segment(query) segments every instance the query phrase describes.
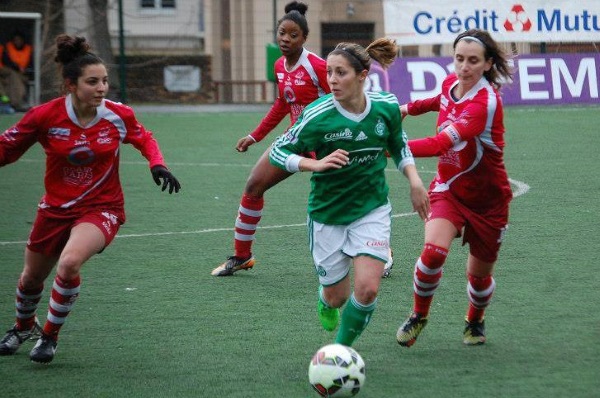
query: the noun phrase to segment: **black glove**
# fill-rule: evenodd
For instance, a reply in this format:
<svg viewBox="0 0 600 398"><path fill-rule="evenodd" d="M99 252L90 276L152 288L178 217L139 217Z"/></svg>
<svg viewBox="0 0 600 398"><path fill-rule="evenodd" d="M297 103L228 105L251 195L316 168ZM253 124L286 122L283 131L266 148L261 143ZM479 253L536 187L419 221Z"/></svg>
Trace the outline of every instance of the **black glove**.
<svg viewBox="0 0 600 398"><path fill-rule="evenodd" d="M161 185L160 179L162 178L162 191L165 191L166 188L169 187L169 194L172 194L173 191L178 192L181 186L179 182L168 169L163 166L155 166L151 168L152 176L156 185Z"/></svg>

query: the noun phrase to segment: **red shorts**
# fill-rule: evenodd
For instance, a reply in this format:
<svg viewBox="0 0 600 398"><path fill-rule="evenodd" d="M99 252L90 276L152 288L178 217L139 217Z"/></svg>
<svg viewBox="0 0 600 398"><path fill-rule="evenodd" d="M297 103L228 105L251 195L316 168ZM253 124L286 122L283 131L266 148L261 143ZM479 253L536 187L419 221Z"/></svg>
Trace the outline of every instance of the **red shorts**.
<svg viewBox="0 0 600 398"><path fill-rule="evenodd" d="M77 225L83 223L90 223L95 225L101 230L105 237L105 248L109 245L117 234L120 226L124 221L124 215L122 211L113 209L103 210L98 210L92 209L85 211L60 210L60 211L39 208L27 244L27 248L35 252L51 257L59 257L67 242L70 236L71 229Z"/></svg>
<svg viewBox="0 0 600 398"><path fill-rule="evenodd" d="M445 192L434 192L430 193L431 214L430 219L442 218L451 221L459 232L459 236L463 235L463 245L469 242L470 252L474 257L486 262L496 262L500 247L508 226L508 218L509 208L508 203L484 212L476 212L465 206L456 199L449 191Z"/></svg>

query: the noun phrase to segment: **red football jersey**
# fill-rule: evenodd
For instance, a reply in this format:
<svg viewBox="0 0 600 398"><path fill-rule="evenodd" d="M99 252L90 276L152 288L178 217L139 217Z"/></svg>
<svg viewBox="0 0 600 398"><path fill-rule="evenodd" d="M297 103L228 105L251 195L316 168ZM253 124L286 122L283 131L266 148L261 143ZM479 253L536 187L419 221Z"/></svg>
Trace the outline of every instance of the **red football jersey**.
<svg viewBox="0 0 600 398"><path fill-rule="evenodd" d="M498 92L484 77L467 93L460 99L453 98L451 91L459 83L456 74L451 74L443 81L441 93L437 97L414 101L408 104L408 113L413 116L431 111L438 111L437 130L438 135L444 129L450 133L454 146L439 157L437 174L431 184L430 190L434 192L448 190L466 205L474 209L488 209L507 202L513 197L503 159L504 140L503 109L501 98ZM413 156L419 156L414 151Z"/></svg>
<svg viewBox="0 0 600 398"><path fill-rule="evenodd" d="M255 130L250 134L257 142L261 140L281 122L286 115L290 113L290 126L295 123L305 106L312 102L321 96L330 92L327 80L326 61L310 51L304 49L295 67L288 71L285 67L285 57L281 57L275 62L274 69L278 84L278 96L270 110Z"/></svg>
<svg viewBox="0 0 600 398"><path fill-rule="evenodd" d="M37 141L41 144L46 154L45 193L40 202L40 208L57 208L70 209L96 207L96 206L122 209L124 205L123 195L119 177L119 148L121 143L133 144L149 162L150 166L164 165L164 160L157 143L150 132L145 129L137 120L132 109L125 105L106 100L97 108L97 116L85 128L80 125L74 112L70 95L53 100L33 108L15 125L0 135L0 167L15 161L20 157Z"/></svg>

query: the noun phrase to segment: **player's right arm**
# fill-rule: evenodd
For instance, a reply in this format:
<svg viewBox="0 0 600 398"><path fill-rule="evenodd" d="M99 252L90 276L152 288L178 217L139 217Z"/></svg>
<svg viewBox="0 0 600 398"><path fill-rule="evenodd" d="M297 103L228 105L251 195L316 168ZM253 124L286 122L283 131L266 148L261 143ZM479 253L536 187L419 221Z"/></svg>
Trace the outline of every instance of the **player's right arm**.
<svg viewBox="0 0 600 398"><path fill-rule="evenodd" d="M0 135L0 167L7 165L16 161L38 140L37 130L38 132L37 125L33 116L33 112L29 111L25 115L18 123L8 129Z"/></svg>
<svg viewBox="0 0 600 398"><path fill-rule="evenodd" d="M279 124L290 112L290 105L285 99L279 96L274 103L267 114L253 132L248 135L256 142L259 142Z"/></svg>
<svg viewBox="0 0 600 398"><path fill-rule="evenodd" d="M274 129L290 112L290 105L280 97L278 97L267 114L253 132L246 136L239 139L236 145L236 150L239 152L243 152L247 151L248 147L260 141Z"/></svg>
<svg viewBox="0 0 600 398"><path fill-rule="evenodd" d="M453 147L461 142L470 140L484 132L487 121L488 110L487 106L479 101L472 101L460 115L457 120L447 125L433 137L428 137L410 140L408 145L414 156L419 157L424 157L441 156Z"/></svg>
<svg viewBox="0 0 600 398"><path fill-rule="evenodd" d="M243 152L247 151L248 147L264 139L271 131L275 129L278 125L287 115L291 113L291 106L285 98L283 90L283 82L278 82L278 95L273 104L268 112L255 129L248 135L239 139L236 145L236 151ZM275 75L278 76L284 72L285 72L284 63L284 57L282 57L275 62L274 69Z"/></svg>
<svg viewBox="0 0 600 398"><path fill-rule="evenodd" d="M407 104L401 106L400 108L403 114L403 117L407 115L415 116L423 114L428 112L435 111L439 111L440 107L441 94L438 94L437 96L425 99L412 101ZM403 107L405 108L407 114L404 114Z"/></svg>
<svg viewBox="0 0 600 398"><path fill-rule="evenodd" d="M269 157L270 161L273 165L291 173L307 171L314 172L322 172L331 169L338 169L346 165L349 160L349 154L346 150L338 149L326 156L320 159L314 159L300 155L308 151L299 148L303 146L293 144L287 135L283 135L272 145Z"/></svg>

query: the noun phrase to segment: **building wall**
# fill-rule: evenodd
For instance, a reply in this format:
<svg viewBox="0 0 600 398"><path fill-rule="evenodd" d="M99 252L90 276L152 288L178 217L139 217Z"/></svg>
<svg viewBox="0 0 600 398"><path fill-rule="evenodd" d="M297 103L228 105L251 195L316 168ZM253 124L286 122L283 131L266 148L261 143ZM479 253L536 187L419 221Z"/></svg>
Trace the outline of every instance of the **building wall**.
<svg viewBox="0 0 600 398"><path fill-rule="evenodd" d="M204 10L199 9L202 4L199 0L178 0L176 10L147 10L139 8L139 0L123 0L123 21L127 53L133 55L163 54L170 55L185 55L191 53L196 55L204 51L204 33L200 31L200 24L199 17ZM109 15L109 24L110 30L113 35L113 46L117 49L118 41L119 17L117 9L113 7Z"/></svg>
<svg viewBox="0 0 600 398"><path fill-rule="evenodd" d="M123 0L123 20L126 52L127 57L206 55L212 58L212 81L249 81L248 85L237 85L231 88L231 101L250 101L263 99L262 87L256 83L266 81L267 68L266 45L274 42L275 22L284 15L284 9L289 0L178 0L176 10L142 10L138 0ZM335 0L304 0L308 6L307 19L310 31L306 48L322 56L321 39L321 22L374 22L377 37L382 36L384 30L381 0L361 0L357 1ZM65 11L65 26L68 33L86 35L94 46L89 25L91 18L87 0L71 0ZM113 49L119 49L119 14L116 1L111 1L108 15ZM267 101L272 101L275 93L274 83L268 83ZM229 29L227 33L223 32L223 15L229 16ZM354 12L347 12L350 3Z"/></svg>
<svg viewBox="0 0 600 398"><path fill-rule="evenodd" d="M240 102L264 101L264 84L268 85L266 102L272 101L276 92L275 84L267 81L267 66L266 45L275 41L276 22L284 15L284 7L290 0L177 0L176 10L151 11L139 9L139 0L123 0L126 55L130 57L141 57L163 59L167 57L207 56L211 63L211 74L208 81L220 82L223 92L221 98L227 101ZM306 45L309 50L323 56L322 24L340 23L349 24L367 23L374 26L373 38L385 36L382 0L304 0L308 6L307 19L310 30ZM94 46L93 35L89 34L91 17L86 0L69 0L69 5L65 9L65 30L69 33L86 35ZM402 46L400 56L410 57L443 56L452 54L452 46L448 44L438 45ZM109 22L113 48L117 53L119 34L119 16L116 1L110 1ZM509 53L525 54L542 51L538 43L502 43ZM560 48L554 45L547 47L548 51L554 51L558 48L567 53L571 47L564 42Z"/></svg>
<svg viewBox="0 0 600 398"><path fill-rule="evenodd" d="M232 101L248 101L250 97L260 98L261 94L260 87L255 82L266 80L267 69L266 44L274 42L276 23L284 14L284 9L289 0L229 0L224 2L220 0L206 1L206 6L211 7L210 15L212 19L210 25L212 29L211 34L206 33L207 43L206 48L211 50L213 57L213 78L217 81L236 81L244 80L251 83L232 87ZM321 27L322 22L370 22L375 24L375 37L384 36L383 15L383 8L381 0L346 1L342 0L312 1L307 0L308 9L306 17L309 25L309 34L306 44L307 49L322 56ZM229 3L229 13L231 24L231 40L223 40L221 35L215 34L223 13L221 8ZM275 89L273 82L268 85L273 87L267 90L268 102L273 100ZM225 62L223 58L230 56L231 71L224 70L223 66ZM352 4L353 13L348 12L348 4ZM223 52L223 46L230 48L230 52Z"/></svg>

